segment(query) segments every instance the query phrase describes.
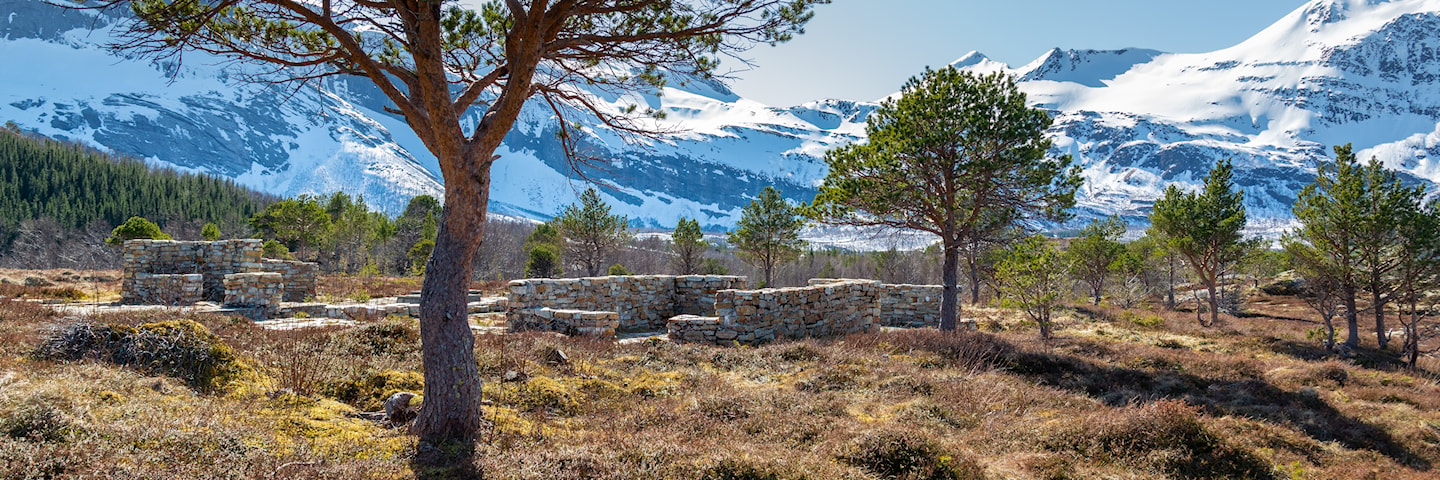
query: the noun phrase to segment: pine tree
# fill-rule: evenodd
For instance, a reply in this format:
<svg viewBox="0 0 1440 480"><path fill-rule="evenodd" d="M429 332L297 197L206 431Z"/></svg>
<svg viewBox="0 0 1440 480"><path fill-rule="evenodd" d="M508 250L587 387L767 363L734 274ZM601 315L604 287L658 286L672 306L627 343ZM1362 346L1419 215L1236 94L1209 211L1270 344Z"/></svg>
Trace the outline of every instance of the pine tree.
<svg viewBox="0 0 1440 480"><path fill-rule="evenodd" d="M996 288L1004 300L1004 304L1023 311L1038 324L1042 340L1049 341L1052 335L1052 312L1065 301L1070 292L1064 274L1067 268L1062 255L1042 236L1032 236L1011 247L1004 258L996 264Z"/></svg>
<svg viewBox="0 0 1440 480"><path fill-rule="evenodd" d="M691 275L696 273L700 267L701 259L710 246L704 239L698 221L681 217L672 233L672 249L676 255L675 262L675 267L681 275Z"/></svg>
<svg viewBox="0 0 1440 480"><path fill-rule="evenodd" d="M799 238L799 232L805 222L799 215L799 209L787 203L778 190L772 187L766 187L759 196L744 208L736 229L728 235L728 243L736 249L741 258L762 271L765 287L773 287L773 272L776 266L795 260L807 243Z"/></svg>
<svg viewBox="0 0 1440 480"><path fill-rule="evenodd" d="M1293 253L1308 253L1317 270L1331 276L1337 287L1344 306L1348 331L1345 346L1352 349L1359 345L1357 294L1362 290L1370 293L1375 316L1376 336L1380 347L1384 348L1389 339L1384 321L1384 305L1389 302L1395 285L1394 273L1403 259L1401 253L1405 240L1401 238L1403 222L1420 210L1420 201L1424 194L1424 187L1406 187L1394 172L1386 169L1376 160L1362 165L1353 154L1351 145L1334 147L1337 156L1335 161L1318 163L1316 179L1301 191L1292 210L1301 226L1287 237L1288 241L1308 249L1292 248Z"/></svg>
<svg viewBox="0 0 1440 480"><path fill-rule="evenodd" d="M201 233L202 239L206 241L218 241L221 237L221 233L217 224L210 222L206 222L202 228Z"/></svg>
<svg viewBox="0 0 1440 480"><path fill-rule="evenodd" d="M867 143L850 145L827 152L825 159L830 169L807 215L824 223L913 229L938 235L943 249L941 329L954 330L959 313L958 294L959 255L969 242L987 232L998 232L1013 225L1037 219L1065 220L1081 181L1068 156L1049 158L1050 141L1044 135L1053 122L1045 111L1027 106L1026 95L1017 88L1013 78L1003 74L979 75L950 68L926 71L906 83L898 99L886 100L867 121Z"/></svg>
<svg viewBox="0 0 1440 480"><path fill-rule="evenodd" d="M1153 229L1165 236L1171 248L1184 258L1207 288L1210 308L1210 325L1215 325L1219 320L1220 299L1219 282L1225 268L1240 257L1241 231L1247 223L1242 191L1235 190L1232 182L1233 168L1229 159L1223 159L1205 176L1203 189L1199 192L1184 192L1174 185L1169 186L1162 197L1156 200L1150 217Z"/></svg>
<svg viewBox="0 0 1440 480"><path fill-rule="evenodd" d="M612 214L610 206L604 202L594 188L588 188L580 197L579 205L570 205L554 220L562 239L562 249L566 258L580 266L591 277L600 275L601 270L609 257L631 240L626 217Z"/></svg>
<svg viewBox="0 0 1440 480"><path fill-rule="evenodd" d="M1106 219L1096 219L1086 226L1075 239L1071 241L1065 252L1066 260L1072 274L1080 281L1088 286L1092 295L1092 305L1099 305L1104 291L1105 282L1120 265L1118 263L1125 251L1125 247L1117 240L1125 231L1125 224L1117 217L1112 216Z"/></svg>
<svg viewBox="0 0 1440 480"><path fill-rule="evenodd" d="M255 70L275 72L268 81L315 81L331 75L353 75L371 82L438 160L445 183L444 209L422 289L420 308L425 401L413 428L425 443L471 442L481 427L481 380L474 356L474 337L465 318L468 284L485 230L492 166L499 157L496 152L532 96L541 96L558 119L562 148L570 158L581 160L577 115L590 114L624 134L656 133L633 116L652 112L612 108L575 89L582 86L611 94L659 88L674 73L712 79L720 55L735 54L755 44L785 42L802 31L814 5L828 0L681 1L663 0L528 0L486 1L477 5L444 1L410 2L387 0L174 2L163 0L102 0L99 5L128 9L134 19L116 47L165 58L190 49L262 65Z"/></svg>

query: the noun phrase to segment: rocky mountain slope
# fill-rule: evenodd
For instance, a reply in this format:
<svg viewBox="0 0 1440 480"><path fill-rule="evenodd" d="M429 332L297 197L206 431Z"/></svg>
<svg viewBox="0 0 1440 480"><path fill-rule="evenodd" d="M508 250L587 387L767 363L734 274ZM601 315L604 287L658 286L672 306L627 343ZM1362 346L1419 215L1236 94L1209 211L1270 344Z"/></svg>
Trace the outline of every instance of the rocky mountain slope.
<svg viewBox="0 0 1440 480"><path fill-rule="evenodd" d="M1151 50L1052 50L1026 66L1011 67L972 52L954 63L958 68L1016 73L1036 104L1055 112L1056 153L1074 154L1088 180L1081 197L1082 216L1118 213L1139 221L1168 182L1194 185L1218 157L1234 158L1255 226L1272 232L1290 223L1289 205L1333 144L1354 142L1364 156L1374 155L1420 181L1440 182L1440 92L1440 0L1315 0L1235 47L1202 54L1168 54ZM440 192L438 165L400 119L383 112L385 101L363 80L338 79L303 88L264 87L238 82L229 63L195 54L182 62L132 59L105 50L116 20L83 12L64 11L35 0L0 0L0 95L0 121L12 121L23 128L178 167L232 177L246 185L283 195L344 190L360 194L378 207L396 211L413 194ZM637 225L669 227L682 214L713 228L733 225L742 206L765 185L776 185L794 200L809 200L826 169L820 155L833 146L864 140L864 120L877 104L830 99L782 109L747 100L715 83L680 79L657 95L635 97L668 113L663 125L679 132L641 145L626 143L612 132L598 128L588 146L612 162L582 175L571 172L555 138L555 118L544 106L532 105L508 138L496 165L492 209L501 213L544 219L572 202L589 177L611 186L602 194ZM629 100L604 97L621 109Z"/></svg>

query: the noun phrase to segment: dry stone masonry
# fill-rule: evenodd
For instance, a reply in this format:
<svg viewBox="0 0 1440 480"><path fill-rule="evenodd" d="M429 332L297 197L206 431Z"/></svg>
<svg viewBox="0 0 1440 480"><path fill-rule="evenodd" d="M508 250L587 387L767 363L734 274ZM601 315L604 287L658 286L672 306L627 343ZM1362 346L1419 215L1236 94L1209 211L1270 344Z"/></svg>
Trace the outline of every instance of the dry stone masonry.
<svg viewBox="0 0 1440 480"><path fill-rule="evenodd" d="M669 320L669 337L672 341L719 344L739 343L744 344L762 343L779 338L824 337L871 331L878 327L875 322L879 312L879 296L881 285L877 280L843 280L808 286L754 290L725 290L717 293L716 316L680 315Z"/></svg>
<svg viewBox="0 0 1440 480"><path fill-rule="evenodd" d="M235 239L211 242L160 240L132 240L125 243L121 303L132 304L188 305L203 301L220 302L230 306L259 307L270 313L277 311L281 300L296 301L315 296L317 266L312 263L262 259L262 242L256 239Z"/></svg>
<svg viewBox="0 0 1440 480"><path fill-rule="evenodd" d="M940 322L940 305L943 286L936 285L881 284L879 296L879 312L876 321L879 325L890 327L909 328L938 327ZM846 281L842 279L828 279L809 279L810 286Z"/></svg>
<svg viewBox="0 0 1440 480"><path fill-rule="evenodd" d="M507 319L511 331L541 330L604 336L611 336L617 331L664 330L669 318L680 313L713 311L717 292L745 285L747 278L739 276L689 276L642 275L557 279L529 279L510 282Z"/></svg>
<svg viewBox="0 0 1440 480"><path fill-rule="evenodd" d="M280 273L266 272L240 273L226 275L224 279L225 294L223 303L228 306L250 308L257 309L269 316L278 312L285 290L284 278Z"/></svg>

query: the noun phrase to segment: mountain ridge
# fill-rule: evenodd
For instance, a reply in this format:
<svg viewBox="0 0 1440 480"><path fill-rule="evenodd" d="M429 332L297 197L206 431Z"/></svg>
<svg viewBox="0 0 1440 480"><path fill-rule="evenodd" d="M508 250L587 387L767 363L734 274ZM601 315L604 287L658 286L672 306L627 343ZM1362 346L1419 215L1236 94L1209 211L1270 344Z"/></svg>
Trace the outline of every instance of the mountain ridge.
<svg viewBox="0 0 1440 480"><path fill-rule="evenodd" d="M1022 67L1012 67L971 51L952 65L977 72L1004 71L1015 75L1035 105L1053 112L1055 154L1073 154L1088 180L1078 202L1081 218L1118 214L1138 224L1165 185L1174 182L1192 189L1217 158L1232 157L1257 230L1275 232L1291 223L1289 205L1333 144L1353 142L1363 157L1374 155L1414 180L1435 184L1440 172L1440 94L1432 93L1440 72L1440 0L1320 0L1309 2L1238 45L1212 52L1180 54L1137 48L1109 51L1053 48ZM305 89L268 90L240 83L220 59L190 57L182 64L118 57L103 49L114 21L26 0L0 0L0 56L41 67L0 73L0 120L12 120L29 130L187 170L215 173L281 196L342 190L363 196L378 208L395 211L413 194L441 192L438 164L399 117L384 112L387 100L362 78L335 78ZM794 201L808 201L826 172L822 156L827 149L864 139L865 119L879 103L830 99L781 108L759 104L713 82L677 78L661 92L596 96L617 110L638 103L667 113L654 125L682 132L634 142L602 127L589 128L586 147L608 164L573 173L558 146L554 114L540 104L527 104L493 168L492 211L544 219L573 201L589 178L602 184L601 194L638 227L670 227L680 215L698 219L710 230L732 226L744 204L764 186L775 185ZM104 86L82 80L86 75L104 75Z"/></svg>

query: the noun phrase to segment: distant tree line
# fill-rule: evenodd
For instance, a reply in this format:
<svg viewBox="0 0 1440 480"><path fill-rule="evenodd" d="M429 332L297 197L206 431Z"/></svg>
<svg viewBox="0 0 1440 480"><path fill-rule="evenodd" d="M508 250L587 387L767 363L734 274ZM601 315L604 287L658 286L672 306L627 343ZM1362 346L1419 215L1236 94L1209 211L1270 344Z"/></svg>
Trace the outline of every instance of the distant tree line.
<svg viewBox="0 0 1440 480"><path fill-rule="evenodd" d="M200 218L223 225L240 225L278 198L242 187L230 180L207 175L180 173L173 170L151 167L140 160L115 157L77 144L27 136L8 129L0 129L0 225L12 229L22 220L48 218L67 228L81 228L96 220L115 226L136 215L159 221L181 221Z"/></svg>

